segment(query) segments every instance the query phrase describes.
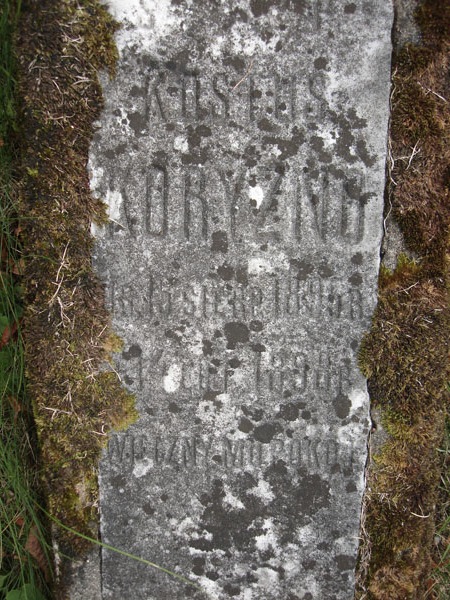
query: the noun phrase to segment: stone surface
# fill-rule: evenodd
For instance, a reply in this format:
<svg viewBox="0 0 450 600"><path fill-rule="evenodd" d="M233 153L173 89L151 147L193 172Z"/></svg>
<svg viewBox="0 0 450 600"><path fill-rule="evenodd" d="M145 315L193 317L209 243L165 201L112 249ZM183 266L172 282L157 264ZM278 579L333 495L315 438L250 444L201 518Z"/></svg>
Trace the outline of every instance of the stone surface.
<svg viewBox="0 0 450 600"><path fill-rule="evenodd" d="M235 598L244 600L349 599L352 595L369 418L367 387L355 364L358 346L374 307L381 235L391 47L392 5L384 1L235 0L216 2L112 1L110 10L125 23L117 38L121 56L115 81L104 80L106 106L91 150L91 188L108 202L111 224L97 233L95 264L106 284L114 325L126 344L115 365L125 385L136 394L140 420L125 432L112 435L100 469L102 540L196 581L202 591L115 553L104 552L102 562L102 598L119 600L132 594L135 599Z"/></svg>
<svg viewBox="0 0 450 600"><path fill-rule="evenodd" d="M68 589L68 597L72 600L101 600L100 554L99 546L95 546L86 556L81 559L73 561L68 569L64 574L65 578L62 583L64 589Z"/></svg>

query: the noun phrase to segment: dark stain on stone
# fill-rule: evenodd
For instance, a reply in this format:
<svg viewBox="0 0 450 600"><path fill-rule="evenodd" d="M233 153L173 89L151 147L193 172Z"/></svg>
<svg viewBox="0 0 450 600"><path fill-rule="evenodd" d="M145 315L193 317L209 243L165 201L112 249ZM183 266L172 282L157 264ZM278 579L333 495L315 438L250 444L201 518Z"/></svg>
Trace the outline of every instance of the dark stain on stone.
<svg viewBox="0 0 450 600"><path fill-rule="evenodd" d="M262 409L251 406L250 407L248 406L242 405L242 410L245 415L249 417L254 421L259 421L263 418L264 414L264 412Z"/></svg>
<svg viewBox="0 0 450 600"><path fill-rule="evenodd" d="M296 13L302 15L304 15L308 7L309 3L307 0L294 0L293 2L289 2L289 7Z"/></svg>
<svg viewBox="0 0 450 600"><path fill-rule="evenodd" d="M338 168L334 165L330 165L327 167L328 173L329 173L334 176L337 180L343 180L345 177L345 173L343 169Z"/></svg>
<svg viewBox="0 0 450 600"><path fill-rule="evenodd" d="M201 556L195 556L192 561L193 563L192 572L196 575L200 576L204 574L204 570L206 559L205 561L205 557Z"/></svg>
<svg viewBox="0 0 450 600"><path fill-rule="evenodd" d="M324 278L328 278L332 276L333 275L333 271L325 261L324 261L319 265L318 270L318 272L320 276Z"/></svg>
<svg viewBox="0 0 450 600"><path fill-rule="evenodd" d="M347 112L347 117L351 123L352 128L355 129L362 129L367 126L367 122L366 119L358 117L355 109L354 108L350 108Z"/></svg>
<svg viewBox="0 0 450 600"><path fill-rule="evenodd" d="M290 262L291 266L295 268L297 272L296 273L296 278L301 281L306 280L308 276L312 274L314 270L314 266L310 263L304 260L292 259Z"/></svg>
<svg viewBox="0 0 450 600"><path fill-rule="evenodd" d="M255 18L265 15L269 12L270 8L278 3L277 0L250 0L250 7L253 14Z"/></svg>
<svg viewBox="0 0 450 600"><path fill-rule="evenodd" d="M331 153L324 150L324 142L322 138L318 136L312 136L310 140L310 144L313 150L317 153L319 161L323 163L327 163L327 164L332 162L332 157Z"/></svg>
<svg viewBox="0 0 450 600"><path fill-rule="evenodd" d="M245 417L241 417L240 422L238 428L241 431L245 433L249 433L253 430L254 426L250 420Z"/></svg>
<svg viewBox="0 0 450 600"><path fill-rule="evenodd" d="M191 548L192 547L195 548L204 552L211 551L215 548L214 547L210 540L208 540L204 538L198 538L200 539L191 540L189 544Z"/></svg>
<svg viewBox="0 0 450 600"><path fill-rule="evenodd" d="M362 253L358 252L359 253L354 254L351 259L351 262L356 265L362 265L363 261L363 257Z"/></svg>
<svg viewBox="0 0 450 600"><path fill-rule="evenodd" d="M251 346L252 350L257 353L262 353L266 352L266 348L263 344L259 343L252 343Z"/></svg>
<svg viewBox="0 0 450 600"><path fill-rule="evenodd" d="M358 117L355 109L349 109L346 115L339 114L333 111L329 113L333 123L337 126L338 134L336 145L336 152L341 158L345 159L348 163L352 164L356 162L358 158L364 162L367 161L367 165L376 159L369 157L364 140L358 149L359 141L356 145L356 148L358 153L357 157L352 154L352 149L355 145L355 138L354 131L362 129L367 125L366 120Z"/></svg>
<svg viewBox="0 0 450 600"><path fill-rule="evenodd" d="M210 580L215 581L218 579L219 579L219 574L215 571L207 571L205 574Z"/></svg>
<svg viewBox="0 0 450 600"><path fill-rule="evenodd" d="M344 184L344 188L349 198L355 200L359 201L361 205L366 204L370 198L374 196L374 193L370 192L363 193L362 190L361 185L357 182L356 178L352 178L346 180Z"/></svg>
<svg viewBox="0 0 450 600"><path fill-rule="evenodd" d="M145 514L152 516L156 511L151 505L150 503L147 503L142 506L142 510L143 510Z"/></svg>
<svg viewBox="0 0 450 600"><path fill-rule="evenodd" d="M305 518L309 518L321 509L329 507L330 501L330 490L329 483L317 474L309 474L305 468L299 468L298 472L300 479L298 484L294 483L288 470L283 461L280 460L266 469L264 476L273 489L278 491L276 498L270 504L270 514L277 515L286 515L280 522L281 535L280 544L286 544L294 541L296 528L304 523Z"/></svg>
<svg viewBox="0 0 450 600"><path fill-rule="evenodd" d="M299 415L299 408L298 404L294 403L286 403L288 404L281 405L278 413L276 416L283 419L287 421L294 421L298 419Z"/></svg>
<svg viewBox="0 0 450 600"><path fill-rule="evenodd" d="M235 277L237 282L243 285L247 285L248 281L248 271L246 267L238 267L235 273Z"/></svg>
<svg viewBox="0 0 450 600"><path fill-rule="evenodd" d="M356 561L354 556L341 554L342 555L337 555L334 559L340 571L344 571L353 570L355 566Z"/></svg>
<svg viewBox="0 0 450 600"><path fill-rule="evenodd" d="M355 351L359 348L359 344L358 340L353 340L350 345L351 349Z"/></svg>
<svg viewBox="0 0 450 600"><path fill-rule="evenodd" d="M181 408L174 402L170 402L168 407L170 412L175 413L177 413L181 412Z"/></svg>
<svg viewBox="0 0 450 600"><path fill-rule="evenodd" d="M314 568L317 563L315 560L311 559L304 559L306 560L302 561L302 565L305 570L310 570L314 569Z"/></svg>
<svg viewBox="0 0 450 600"><path fill-rule="evenodd" d="M181 154L181 160L184 165L196 165L205 164L208 159L208 152L206 148L203 148L195 150L197 151L187 154Z"/></svg>
<svg viewBox="0 0 450 600"><path fill-rule="evenodd" d="M263 443L270 443L274 437L276 435L282 431L281 424L267 422L260 425L255 428L253 434L256 441Z"/></svg>
<svg viewBox="0 0 450 600"><path fill-rule="evenodd" d="M342 534L343 533L336 529L332 529L334 530L331 530L331 537L336 540L340 538Z"/></svg>
<svg viewBox="0 0 450 600"><path fill-rule="evenodd" d="M261 158L260 151L259 153L255 145L249 145L245 150L243 156L244 157L246 166L251 167L249 168L256 166L259 162Z"/></svg>
<svg viewBox="0 0 450 600"><path fill-rule="evenodd" d="M310 420L311 418L311 412L308 410L303 410L301 414L301 417L305 420Z"/></svg>
<svg viewBox="0 0 450 600"><path fill-rule="evenodd" d="M217 479L213 481L211 492L202 494L199 498L204 507L198 530L199 538L190 540L190 546L205 551L211 551L218 548L228 553L234 546L237 550L253 551L255 544L255 537L263 532L261 525L265 509L264 505L257 497L249 495L245 496L245 491L256 485L254 478L248 474L238 475L237 486L240 490L239 497L245 508L234 508L224 502L225 496L224 485L222 481Z"/></svg>
<svg viewBox="0 0 450 600"><path fill-rule="evenodd" d="M212 355L213 349L213 345L211 341L207 339L203 339L202 342L202 351L204 356L208 356Z"/></svg>
<svg viewBox="0 0 450 600"><path fill-rule="evenodd" d="M321 542L317 545L317 549L322 550L329 551L330 549L330 544L329 544L326 542Z"/></svg>
<svg viewBox="0 0 450 600"><path fill-rule="evenodd" d="M127 144L120 144L113 150L106 150L104 153L105 157L110 158L116 158L116 157L121 155L125 152L127 148Z"/></svg>
<svg viewBox="0 0 450 600"><path fill-rule="evenodd" d="M167 338L172 340L178 343L180 343L183 337L182 333L178 330L174 330L168 329L166 330L165 331L165 335Z"/></svg>
<svg viewBox="0 0 450 600"><path fill-rule="evenodd" d="M207 401L214 402L217 396L220 395L221 392L212 390L208 390L203 393L203 400Z"/></svg>
<svg viewBox="0 0 450 600"><path fill-rule="evenodd" d="M249 341L249 331L248 327L244 323L238 322L230 322L225 324L224 328L224 332L227 339L227 349L235 349L238 343L245 343Z"/></svg>
<svg viewBox="0 0 450 600"><path fill-rule="evenodd" d="M314 60L314 67L319 70L325 69L327 65L328 61L325 57L320 57Z"/></svg>
<svg viewBox="0 0 450 600"><path fill-rule="evenodd" d="M363 279L360 273L357 272L357 273L352 274L348 279L348 280L351 284L355 286L359 286L362 284L363 280Z"/></svg>
<svg viewBox="0 0 450 600"><path fill-rule="evenodd" d="M231 597L237 596L241 593L241 588L237 585L232 584L230 583L226 583L223 587L224 592L225 592Z"/></svg>
<svg viewBox="0 0 450 600"><path fill-rule="evenodd" d="M215 231L212 235L211 251L216 252L220 252L224 253L228 252L228 239L226 231Z"/></svg>
<svg viewBox="0 0 450 600"><path fill-rule="evenodd" d="M264 326L262 322L258 320L254 320L250 322L250 330L254 332L260 332L263 330Z"/></svg>
<svg viewBox="0 0 450 600"><path fill-rule="evenodd" d="M228 363L231 368L234 369L238 368L241 364L241 362L238 358L234 357L228 361L230 362Z"/></svg>
<svg viewBox="0 0 450 600"><path fill-rule="evenodd" d="M119 475L112 477L110 480L111 485L117 488L121 488L126 486L127 480L123 475Z"/></svg>
<svg viewBox="0 0 450 600"><path fill-rule="evenodd" d="M248 22L248 17L247 13L243 10L239 8L235 8L231 13L232 21L232 23L236 23L235 22L240 20L245 23Z"/></svg>
<svg viewBox="0 0 450 600"><path fill-rule="evenodd" d="M201 143L203 137L209 137L212 133L210 128L205 125L199 125L195 128L190 125L187 129L188 138L188 142L191 152L195 147L199 147Z"/></svg>
<svg viewBox="0 0 450 600"><path fill-rule="evenodd" d="M344 10L345 14L354 14L356 11L356 4L354 3L350 3L346 5L345 4Z"/></svg>
<svg viewBox="0 0 450 600"><path fill-rule="evenodd" d="M371 156L368 151L365 140L358 140L356 144L356 150L358 155L367 167L372 167L376 162L376 156Z"/></svg>
<svg viewBox="0 0 450 600"><path fill-rule="evenodd" d="M273 33L272 31L268 29L264 29L261 33L260 36L263 41L267 43L272 39L274 34ZM270 95L269 93L266 95Z"/></svg>
<svg viewBox="0 0 450 600"><path fill-rule="evenodd" d="M355 483L354 482L350 482L346 485L346 489L345 487L347 493L351 493L357 491L357 487Z"/></svg>
<svg viewBox="0 0 450 600"><path fill-rule="evenodd" d="M261 559L266 562L266 561L270 561L275 556L274 552L272 548L270 548L266 550L261 552ZM277 570L271 565L263 565L265 566L272 569L273 570Z"/></svg>
<svg viewBox="0 0 450 600"><path fill-rule="evenodd" d="M130 96L135 98L138 97L143 98L145 95L145 89L142 87L135 85L133 85L130 91Z"/></svg>
<svg viewBox="0 0 450 600"><path fill-rule="evenodd" d="M257 124L260 130L268 132L272 132L276 129L274 125L271 122L271 121L266 118L259 120Z"/></svg>
<svg viewBox="0 0 450 600"><path fill-rule="evenodd" d="M218 274L223 280L228 281L234 278L234 269L229 265L225 263L225 264L221 265L217 268L217 272Z"/></svg>
<svg viewBox="0 0 450 600"><path fill-rule="evenodd" d="M125 360L129 360L131 359L140 357L142 354L142 350L139 345L134 344L127 350L129 351L124 351L122 352L122 356Z"/></svg>
<svg viewBox="0 0 450 600"><path fill-rule="evenodd" d="M351 402L349 398L344 393L339 393L333 401L333 405L335 412L338 417L342 419L346 418L349 414L351 406Z"/></svg>
<svg viewBox="0 0 450 600"><path fill-rule="evenodd" d="M286 139L278 137L267 136L263 137L262 143L264 146L269 145L276 145L280 152L278 159L279 161L283 161L297 154L300 147L305 141L305 137L303 132L299 131L297 127L294 127L292 131L292 135L290 139Z"/></svg>
<svg viewBox="0 0 450 600"><path fill-rule="evenodd" d="M145 117L138 112L136 112L127 115L130 127L132 128L136 136L142 135L142 133L146 128L147 123Z"/></svg>
<svg viewBox="0 0 450 600"><path fill-rule="evenodd" d="M243 58L236 56L227 55L222 61L223 66L231 66L239 73L243 72L246 68L246 64Z"/></svg>

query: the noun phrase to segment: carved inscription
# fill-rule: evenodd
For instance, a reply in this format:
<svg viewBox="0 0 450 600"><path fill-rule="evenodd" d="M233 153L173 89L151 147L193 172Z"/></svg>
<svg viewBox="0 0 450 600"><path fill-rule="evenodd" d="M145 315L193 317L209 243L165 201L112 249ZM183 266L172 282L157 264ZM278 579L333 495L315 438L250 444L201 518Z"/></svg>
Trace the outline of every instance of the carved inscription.
<svg viewBox="0 0 450 600"><path fill-rule="evenodd" d="M246 439L234 439L230 436L215 438L200 436L181 436L177 437L141 435L137 436L125 435L115 435L110 440L108 448L108 459L113 464L132 468L141 463L147 473L153 469L168 468L187 470L197 469L201 471L242 470L254 470L263 469L280 461L290 469L306 468L311 471L351 473L353 462L353 447L349 444L341 444L333 440L303 437L275 439L267 443Z"/></svg>
<svg viewBox="0 0 450 600"><path fill-rule="evenodd" d="M93 192L108 202L110 223L99 231L94 259L105 288L114 328L124 342L113 367L126 387L135 397L139 418L124 431L112 433L100 466L101 535L107 546L102 555L102 594L110 600L129 596L130 580L137 600L196 597L245 600L308 598L343 600L352 597L369 419L367 385L357 366L358 347L374 307L381 231L389 81L391 3L365 0L245 0L221 2L112 1L109 6L123 26L117 33L119 57L116 79L105 82L105 109L93 141L91 160ZM106 550L110 546L150 559L196 584L198 589Z"/></svg>
<svg viewBox="0 0 450 600"><path fill-rule="evenodd" d="M120 311L126 318L191 319L215 318L249 320L255 319L274 320L286 318L315 317L323 315L335 319L361 320L368 315L368 308L358 285L362 278L356 274L354 287L335 279L323 279L318 276L299 279L298 269L292 267L286 275L274 274L264 277L248 278L248 266L234 268L226 263L220 270L230 281L221 281L220 276L213 281L208 279L201 284L167 280L144 272L139 280L139 284L147 293L137 297L132 293L134 283L121 285L112 280L109 286L109 303L112 309ZM247 283L239 285L239 279L243 280ZM258 265L257 259L253 264Z"/></svg>
<svg viewBox="0 0 450 600"><path fill-rule="evenodd" d="M266 352L263 344L256 344L245 356L241 350L238 361L239 367L233 367L236 363L236 357L215 358L214 363L204 358L193 359L188 357L183 361L178 361L171 353L166 355L162 352L155 355L144 355L140 347L135 345L123 353L127 364L125 366L129 383L134 389L145 390L151 389L152 394L157 393L173 395L164 388L164 380L176 364L177 374L177 395L186 393L194 399L202 398L205 393L228 394L239 397L245 392L251 398L280 398L285 394L297 399L305 399L310 395L347 394L351 386L351 358L344 356L337 358L324 351L309 354L306 350L292 351L286 342L285 349L276 354ZM245 381L238 375L245 369ZM157 373L158 379L154 380Z"/></svg>
<svg viewBox="0 0 450 600"><path fill-rule="evenodd" d="M317 77L306 72L295 76L284 76L277 74L267 77L249 77L236 88L237 79L235 75L222 74L211 77L206 77L194 72L173 72L164 70L157 72L147 79L144 111L149 124L173 122L223 122L231 120L237 125L248 125L268 116L281 123L292 121L296 115L296 110L300 103L298 98L305 94L305 86L317 94Z"/></svg>
<svg viewBox="0 0 450 600"><path fill-rule="evenodd" d="M109 1L109 6L123 26L117 33L119 57L116 79L105 82L105 109L93 141L91 160L93 192L108 202L110 223L99 231L94 259L105 286L114 329L124 342L113 367L135 399L139 418L124 431L111 433L100 469L101 536L107 545L102 556L102 593L107 600L129 597L131 581L136 600L201 598L248 600L306 598L343 600L353 596L369 415L366 383L357 366L358 347L374 307L382 221L392 3L362 0L246 0L219 2ZM199 589L107 550L112 546L153 561L193 582Z"/></svg>
<svg viewBox="0 0 450 600"><path fill-rule="evenodd" d="M307 180L295 172L277 164L272 168L239 169L235 172L204 166L176 167L154 163L145 169L128 166L125 175L126 186L119 188L122 199L121 218L110 226L110 235L126 233L132 237L155 239L167 238L204 243L211 241L214 231L223 230L230 239L239 242L245 233L265 239L282 236L292 242L313 242L317 245L340 243L352 246L362 242L366 233L365 219L366 205L372 195L366 188L363 177L348 174L339 178L323 174ZM254 199L257 194L260 199L258 203ZM183 219L174 218L181 214Z"/></svg>

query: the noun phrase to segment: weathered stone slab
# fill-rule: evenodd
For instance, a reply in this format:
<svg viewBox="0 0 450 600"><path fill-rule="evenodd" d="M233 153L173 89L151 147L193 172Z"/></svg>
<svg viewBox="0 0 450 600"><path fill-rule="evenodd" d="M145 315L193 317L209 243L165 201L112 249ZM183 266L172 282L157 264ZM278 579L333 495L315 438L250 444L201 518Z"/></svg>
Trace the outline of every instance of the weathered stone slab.
<svg viewBox="0 0 450 600"><path fill-rule="evenodd" d="M380 1L300 0L203 2L112 1L111 10L126 24L117 36L121 54L116 80L103 82L107 104L91 152L92 189L109 202L111 225L97 233L96 267L105 280L115 327L126 343L116 365L125 385L136 394L141 419L124 433L113 434L100 469L102 540L189 577L205 589L204 593L121 556L105 551L101 568L104 599L140 599L235 598L244 600L349 599L352 594L369 417L366 385L356 366L356 350L374 307L381 232L390 62L391 2Z"/></svg>

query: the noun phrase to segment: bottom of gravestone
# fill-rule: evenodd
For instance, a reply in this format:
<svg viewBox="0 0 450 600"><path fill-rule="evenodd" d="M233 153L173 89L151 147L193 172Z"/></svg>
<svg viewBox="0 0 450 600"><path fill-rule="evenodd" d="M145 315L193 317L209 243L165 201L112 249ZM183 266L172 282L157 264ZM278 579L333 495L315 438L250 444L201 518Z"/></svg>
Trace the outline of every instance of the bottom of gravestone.
<svg viewBox="0 0 450 600"><path fill-rule="evenodd" d="M139 478L139 483L115 473L102 481L104 498L102 515L104 540L108 545L122 548L194 582L201 590L180 580L174 576L108 550L103 551L103 600L118 600L126 596L129 585L133 585L133 598L140 600L181 600L185 599L238 600L349 600L353 595L354 572L357 548L357 530L352 524L358 511L359 493L351 479L346 486L346 502L339 506L330 506L330 500L341 486L332 476L328 479L305 473L293 484L286 470L273 467L266 470L265 475L285 490L277 496L264 498L265 488L263 479L258 480L248 472L203 482L194 476L179 481L177 489L164 489L165 476L161 472L151 475L152 491L146 477Z"/></svg>
<svg viewBox="0 0 450 600"><path fill-rule="evenodd" d="M101 589L101 552L99 547L95 547L82 559L74 561L70 564L67 570L66 576L69 581L67 586L68 592L67 594L68 600L101 600L102 596Z"/></svg>

